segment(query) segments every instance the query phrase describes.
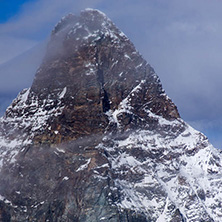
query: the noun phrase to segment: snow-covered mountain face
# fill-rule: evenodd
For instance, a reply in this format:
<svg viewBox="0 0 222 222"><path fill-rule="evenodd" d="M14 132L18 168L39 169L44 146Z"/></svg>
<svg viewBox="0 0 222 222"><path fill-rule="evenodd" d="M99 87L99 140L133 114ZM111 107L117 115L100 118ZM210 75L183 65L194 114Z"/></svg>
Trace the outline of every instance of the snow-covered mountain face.
<svg viewBox="0 0 222 222"><path fill-rule="evenodd" d="M176 107L163 90L159 79L152 68L141 56L127 37L102 13L97 10L86 9L78 17L70 14L62 19L53 30L44 61L38 70L31 88L23 90L8 108L4 117L0 119L0 164L1 168L0 187L0 221L72 221L89 222L105 221L136 222L155 221L159 222L200 221L222 221L222 180L221 153L210 144L205 136L188 125L181 119Z"/></svg>

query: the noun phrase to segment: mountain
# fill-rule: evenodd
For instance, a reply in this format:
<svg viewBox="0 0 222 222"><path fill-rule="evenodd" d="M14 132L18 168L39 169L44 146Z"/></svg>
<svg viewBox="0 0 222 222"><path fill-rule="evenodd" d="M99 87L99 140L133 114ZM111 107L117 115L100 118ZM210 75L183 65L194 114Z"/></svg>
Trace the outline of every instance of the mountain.
<svg viewBox="0 0 222 222"><path fill-rule="evenodd" d="M0 120L0 163L1 167L0 188L0 220L4 222L8 221L93 222L105 221L114 222L166 222L222 221L221 205L222 201L222 153L214 148L203 134L195 130L181 119L176 106L166 94L155 71L141 56L127 37L99 10L87 9L78 16L70 14L63 18L53 30L44 60L37 72L31 87L22 91L8 108L4 116Z"/></svg>

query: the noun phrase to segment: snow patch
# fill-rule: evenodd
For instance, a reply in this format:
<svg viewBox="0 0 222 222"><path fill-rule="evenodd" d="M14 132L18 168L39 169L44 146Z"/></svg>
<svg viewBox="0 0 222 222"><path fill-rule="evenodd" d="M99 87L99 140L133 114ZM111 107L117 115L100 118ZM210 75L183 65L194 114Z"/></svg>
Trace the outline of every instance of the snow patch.
<svg viewBox="0 0 222 222"><path fill-rule="evenodd" d="M81 171L88 168L89 163L91 162L91 158L89 158L86 163L80 166L76 171L77 172Z"/></svg>
<svg viewBox="0 0 222 222"><path fill-rule="evenodd" d="M61 153L65 153L66 152L62 149L56 148L57 151Z"/></svg>
<svg viewBox="0 0 222 222"><path fill-rule="evenodd" d="M132 60L130 56L126 54L124 54L124 57L128 59Z"/></svg>
<svg viewBox="0 0 222 222"><path fill-rule="evenodd" d="M26 90L24 94L22 94L20 98L21 100L21 102L25 103L27 100L30 90L30 88L28 89L24 89Z"/></svg>
<svg viewBox="0 0 222 222"><path fill-rule="evenodd" d="M59 99L62 99L65 95L67 91L67 87L64 87L63 91L59 94Z"/></svg>

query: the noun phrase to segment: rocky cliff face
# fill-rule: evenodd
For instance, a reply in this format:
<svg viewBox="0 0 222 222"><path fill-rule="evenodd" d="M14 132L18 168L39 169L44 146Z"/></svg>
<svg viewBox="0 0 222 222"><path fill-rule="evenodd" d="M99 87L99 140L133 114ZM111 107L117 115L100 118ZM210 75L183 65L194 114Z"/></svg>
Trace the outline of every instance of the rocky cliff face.
<svg viewBox="0 0 222 222"><path fill-rule="evenodd" d="M206 137L189 126L181 119L176 107L163 90L159 79L152 68L141 56L127 37L102 13L96 10L87 9L78 16L70 15L63 18L53 30L44 61L38 70L31 88L23 90L13 102L0 121L0 163L1 167L0 188L0 221L73 221L86 222L108 221L113 222L178 221L222 221L221 205L222 201L221 153L210 145Z"/></svg>

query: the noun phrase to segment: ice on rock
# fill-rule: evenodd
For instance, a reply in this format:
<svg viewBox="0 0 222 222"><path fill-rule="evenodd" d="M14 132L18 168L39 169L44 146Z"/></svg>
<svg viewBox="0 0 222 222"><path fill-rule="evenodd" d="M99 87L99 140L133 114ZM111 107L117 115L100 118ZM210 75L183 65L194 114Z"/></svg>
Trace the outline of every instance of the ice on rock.
<svg viewBox="0 0 222 222"><path fill-rule="evenodd" d="M89 158L86 163L80 166L76 171L77 172L87 169L89 164L90 164L91 160L91 158Z"/></svg>
<svg viewBox="0 0 222 222"><path fill-rule="evenodd" d="M60 93L59 98L60 99L62 99L65 95L67 91L67 87L64 87L63 91Z"/></svg>

